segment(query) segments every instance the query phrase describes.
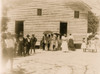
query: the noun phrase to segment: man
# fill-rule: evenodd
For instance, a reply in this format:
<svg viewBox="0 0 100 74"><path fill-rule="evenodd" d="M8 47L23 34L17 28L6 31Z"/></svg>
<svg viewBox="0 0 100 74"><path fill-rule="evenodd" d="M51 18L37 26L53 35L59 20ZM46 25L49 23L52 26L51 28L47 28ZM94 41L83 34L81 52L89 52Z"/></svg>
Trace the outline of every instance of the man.
<svg viewBox="0 0 100 74"><path fill-rule="evenodd" d="M13 55L14 49L14 42L12 36L10 32L8 32L7 37L5 40L5 44L8 56L8 60L10 60L11 66L11 71L13 68L13 57L14 53Z"/></svg>
<svg viewBox="0 0 100 74"><path fill-rule="evenodd" d="M30 55L29 54L29 51L31 46L30 35L27 35L26 42L26 54Z"/></svg>
<svg viewBox="0 0 100 74"><path fill-rule="evenodd" d="M7 39L7 33L2 33L1 36L1 44L2 48L1 46L2 50L1 49L2 53L1 56L2 54L2 61L1 59L2 63L1 65L3 66L1 66L2 68L2 72L5 72L6 65L8 61L8 53L7 52L5 40Z"/></svg>
<svg viewBox="0 0 100 74"><path fill-rule="evenodd" d="M18 53L20 56L24 55L25 57L25 49L24 51L25 43L25 38L22 36L19 37L18 46Z"/></svg>
<svg viewBox="0 0 100 74"><path fill-rule="evenodd" d="M31 43L31 54L32 52L32 48L34 51L35 54L35 47L37 40L37 39L34 34L32 34Z"/></svg>
<svg viewBox="0 0 100 74"><path fill-rule="evenodd" d="M25 48L24 50L25 45L26 41L25 43L25 38L23 37L23 33L20 33L19 37L18 38L18 55L22 56L23 54L25 57Z"/></svg>

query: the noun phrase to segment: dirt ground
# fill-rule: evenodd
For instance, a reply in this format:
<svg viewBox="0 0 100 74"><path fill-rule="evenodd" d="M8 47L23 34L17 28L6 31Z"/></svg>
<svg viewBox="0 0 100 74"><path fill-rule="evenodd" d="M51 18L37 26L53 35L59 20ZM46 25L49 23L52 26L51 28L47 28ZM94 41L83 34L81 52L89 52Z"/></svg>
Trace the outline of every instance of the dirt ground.
<svg viewBox="0 0 100 74"><path fill-rule="evenodd" d="M100 74L100 51L99 51L96 53L87 52L83 52L82 49L78 49L75 51L70 51L66 53L65 53L61 51L44 51L41 49L37 49L35 54L31 54L30 56L22 57L18 57L14 58L14 70L12 71L9 70L9 62L8 64L8 68L7 66L6 73L4 74Z"/></svg>

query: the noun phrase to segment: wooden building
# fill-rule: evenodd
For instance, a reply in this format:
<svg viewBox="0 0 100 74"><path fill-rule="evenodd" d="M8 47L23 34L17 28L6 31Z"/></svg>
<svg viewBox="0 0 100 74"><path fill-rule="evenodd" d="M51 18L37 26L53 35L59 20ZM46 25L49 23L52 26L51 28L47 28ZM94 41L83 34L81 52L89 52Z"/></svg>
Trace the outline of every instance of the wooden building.
<svg viewBox="0 0 100 74"><path fill-rule="evenodd" d="M31 3L19 5L14 8L9 10L8 12L8 16L10 20L9 19L8 26L8 30L13 33L17 33L17 34L22 31L24 34L25 37L28 34L35 34L36 38L37 36L38 41L38 43L41 39L43 35L43 32L46 31L51 31L55 33L59 33L63 34L66 33L67 35L67 37L70 33L73 34L75 42L76 43L80 43L82 42L82 38L85 37L86 37L87 32L88 16L88 12L90 9L90 7L83 2L79 0L33 0Z"/></svg>

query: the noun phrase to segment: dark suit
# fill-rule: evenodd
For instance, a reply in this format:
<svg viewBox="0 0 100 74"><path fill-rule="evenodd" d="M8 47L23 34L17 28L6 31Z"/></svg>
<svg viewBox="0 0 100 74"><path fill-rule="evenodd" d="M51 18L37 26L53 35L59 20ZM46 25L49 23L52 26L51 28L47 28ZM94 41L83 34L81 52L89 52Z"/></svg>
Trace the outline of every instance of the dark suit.
<svg viewBox="0 0 100 74"><path fill-rule="evenodd" d="M25 43L25 38L23 38L22 36L20 37L19 38L18 45L19 43L18 50L18 54L22 56L22 52L25 57L25 49L24 51Z"/></svg>
<svg viewBox="0 0 100 74"><path fill-rule="evenodd" d="M29 52L31 45L30 38L26 38L26 54L28 54L29 56ZM28 41L28 39L29 39L29 40Z"/></svg>
<svg viewBox="0 0 100 74"><path fill-rule="evenodd" d="M37 39L38 38L35 37L31 38L31 49L34 49L34 54L35 52L35 45L37 41ZM31 50L31 52L32 52L32 51Z"/></svg>

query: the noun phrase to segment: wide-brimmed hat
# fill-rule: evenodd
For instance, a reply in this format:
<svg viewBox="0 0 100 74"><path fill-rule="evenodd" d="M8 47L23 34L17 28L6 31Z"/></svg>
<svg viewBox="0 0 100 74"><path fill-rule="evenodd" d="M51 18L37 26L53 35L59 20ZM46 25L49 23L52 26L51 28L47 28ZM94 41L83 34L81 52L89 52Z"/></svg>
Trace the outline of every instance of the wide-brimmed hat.
<svg viewBox="0 0 100 74"><path fill-rule="evenodd" d="M50 31L44 31L43 34L52 34L54 32Z"/></svg>
<svg viewBox="0 0 100 74"><path fill-rule="evenodd" d="M30 35L27 35L27 37L30 37Z"/></svg>
<svg viewBox="0 0 100 74"><path fill-rule="evenodd" d="M35 36L33 33L32 36Z"/></svg>

